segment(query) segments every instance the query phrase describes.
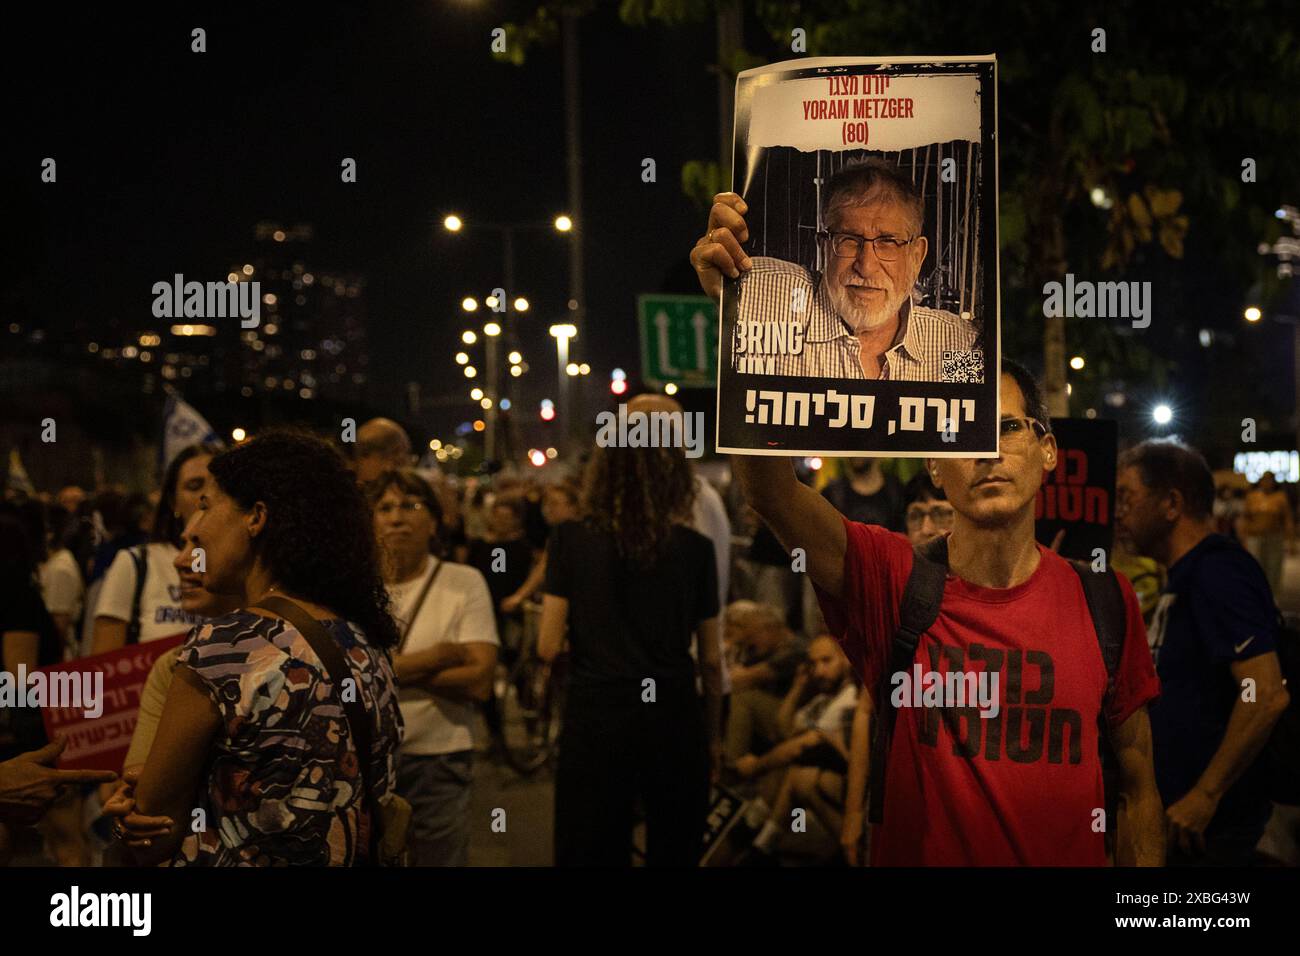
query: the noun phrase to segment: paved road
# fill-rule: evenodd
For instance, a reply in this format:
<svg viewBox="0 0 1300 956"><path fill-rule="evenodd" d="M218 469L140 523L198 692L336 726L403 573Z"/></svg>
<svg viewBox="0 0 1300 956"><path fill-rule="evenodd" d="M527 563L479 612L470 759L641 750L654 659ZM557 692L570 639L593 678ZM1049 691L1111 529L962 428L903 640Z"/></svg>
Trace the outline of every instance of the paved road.
<svg viewBox="0 0 1300 956"><path fill-rule="evenodd" d="M470 866L551 866L553 862L553 778L548 767L528 777L521 777L504 765L480 753L476 756L474 787L471 806ZM493 820L503 818L498 811L504 811L504 832L494 832Z"/></svg>

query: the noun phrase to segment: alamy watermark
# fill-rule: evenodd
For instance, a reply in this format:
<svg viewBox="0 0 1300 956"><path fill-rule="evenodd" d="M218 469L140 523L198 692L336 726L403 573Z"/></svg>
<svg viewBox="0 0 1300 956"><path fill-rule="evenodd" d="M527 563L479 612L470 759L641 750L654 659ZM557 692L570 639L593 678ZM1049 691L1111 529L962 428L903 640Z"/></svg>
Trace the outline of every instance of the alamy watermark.
<svg viewBox="0 0 1300 956"><path fill-rule="evenodd" d="M700 412L689 413L680 411L628 411L627 405L620 403L617 412L605 411L597 415L596 443L601 447L683 447L687 458L700 458L704 452L705 429L704 414Z"/></svg>
<svg viewBox="0 0 1300 956"><path fill-rule="evenodd" d="M17 674L0 670L0 709L15 707L50 708L81 710L86 719L96 719L103 715L104 672L100 671L90 672L61 671L49 672L36 671L28 674L26 665L18 664Z"/></svg>
<svg viewBox="0 0 1300 956"><path fill-rule="evenodd" d="M1076 281L1072 273L1067 273L1064 283L1048 282L1043 287L1044 302L1043 311L1045 317L1114 318L1132 318L1132 328L1144 329L1150 326L1152 301L1151 282L1095 282L1084 280Z"/></svg>
<svg viewBox="0 0 1300 956"><path fill-rule="evenodd" d="M890 702L894 708L912 707L941 708L975 708L979 710L979 717L987 719L996 718L1000 712L999 691L1000 672L985 670L979 672L961 671L949 671L945 674L934 671L924 671L920 663L913 665L912 672L900 671L891 675L892 692Z"/></svg>
<svg viewBox="0 0 1300 956"><path fill-rule="evenodd" d="M237 282L185 282L183 274L175 274L172 283L159 281L151 287L154 295L153 312L154 317L167 319L196 318L208 319L240 317L243 330L257 328L260 324L261 291L259 281Z"/></svg>

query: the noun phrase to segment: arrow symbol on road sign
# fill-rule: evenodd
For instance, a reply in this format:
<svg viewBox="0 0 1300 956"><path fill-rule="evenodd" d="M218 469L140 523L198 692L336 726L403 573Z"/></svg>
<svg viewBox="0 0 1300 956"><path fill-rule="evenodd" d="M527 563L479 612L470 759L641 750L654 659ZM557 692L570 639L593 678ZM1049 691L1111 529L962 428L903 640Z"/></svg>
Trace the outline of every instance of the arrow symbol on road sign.
<svg viewBox="0 0 1300 956"><path fill-rule="evenodd" d="M695 334L696 356L696 368L701 371L708 371L708 357L705 330L708 321L702 312L696 311L691 320Z"/></svg>
<svg viewBox="0 0 1300 956"><path fill-rule="evenodd" d="M670 320L666 312L661 310L654 318L654 323L656 327L660 369L666 376L674 376L679 374L679 370L671 365L671 358L668 331Z"/></svg>

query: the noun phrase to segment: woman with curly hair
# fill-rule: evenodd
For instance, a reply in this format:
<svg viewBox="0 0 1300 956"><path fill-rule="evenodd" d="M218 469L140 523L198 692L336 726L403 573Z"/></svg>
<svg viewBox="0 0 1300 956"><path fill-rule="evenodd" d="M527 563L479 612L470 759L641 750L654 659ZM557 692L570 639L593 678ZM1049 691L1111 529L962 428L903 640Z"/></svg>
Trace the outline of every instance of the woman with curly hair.
<svg viewBox="0 0 1300 956"><path fill-rule="evenodd" d="M398 641L377 559L369 508L342 458L326 442L306 434L272 431L216 456L209 465L211 479L199 502L200 513L187 529L188 543L205 559L201 585L213 594L239 597L242 608L194 628L181 649L156 736L133 796L140 815L158 820L167 829L144 848L132 848L136 861L218 866L353 865L373 861L374 812L393 791L401 722L389 650ZM368 752L358 753L348 703L360 703L367 721L354 732L371 738ZM330 670L344 667L350 675L335 682ZM312 643L315 633L338 647Z"/></svg>
<svg viewBox="0 0 1300 956"><path fill-rule="evenodd" d="M538 654L547 661L558 655L567 635L571 658L555 793L555 849L557 865L629 865L638 796L646 817L646 856L648 865L696 866L700 860L711 776L718 766L722 666L717 641L718 595L713 547L708 538L688 528L695 491L690 467L681 448L597 448L587 466L582 495L583 519L557 524L549 539ZM705 700L696 691L697 666L691 655L692 636L696 637Z"/></svg>

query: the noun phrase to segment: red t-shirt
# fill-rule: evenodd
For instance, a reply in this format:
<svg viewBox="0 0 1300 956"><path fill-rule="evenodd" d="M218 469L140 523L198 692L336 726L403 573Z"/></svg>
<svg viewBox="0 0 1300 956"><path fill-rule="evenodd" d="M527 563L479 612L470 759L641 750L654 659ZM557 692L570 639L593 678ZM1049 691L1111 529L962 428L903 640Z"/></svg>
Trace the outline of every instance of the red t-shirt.
<svg viewBox="0 0 1300 956"><path fill-rule="evenodd" d="M1104 833L1094 831L1095 810L1105 806L1098 736L1107 675L1080 580L1065 560L1040 545L1040 564L1028 581L1008 589L981 588L949 574L938 619L921 638L914 661L923 671L998 672L998 716L981 718L977 711L906 706L898 708L885 785L884 821L872 836L873 866L950 865L1105 865ZM816 591L827 622L874 696L898 625L899 606L914 556L904 535L845 520L847 542L842 601ZM1113 729L1159 693L1139 606L1129 581L1118 575L1127 611L1127 631L1106 718Z"/></svg>

